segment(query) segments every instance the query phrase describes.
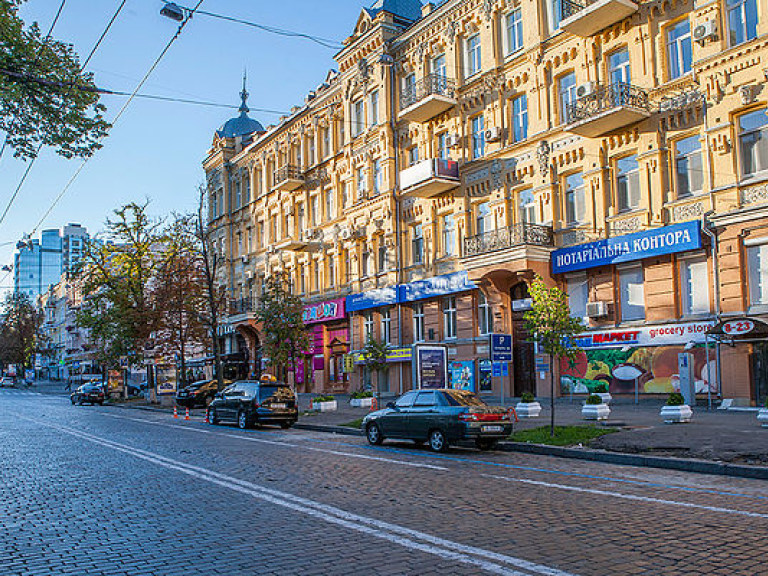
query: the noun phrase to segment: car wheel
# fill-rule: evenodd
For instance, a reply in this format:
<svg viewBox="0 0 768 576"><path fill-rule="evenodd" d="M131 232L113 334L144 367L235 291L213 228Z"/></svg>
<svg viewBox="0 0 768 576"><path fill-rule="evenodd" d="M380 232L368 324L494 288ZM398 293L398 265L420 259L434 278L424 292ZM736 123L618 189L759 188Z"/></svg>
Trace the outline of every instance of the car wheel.
<svg viewBox="0 0 768 576"><path fill-rule="evenodd" d="M475 443L477 448L482 451L492 450L498 445L498 441L494 439L476 439Z"/></svg>
<svg viewBox="0 0 768 576"><path fill-rule="evenodd" d="M218 423L218 419L215 408L210 408L208 414L208 420L209 424L213 425L217 425Z"/></svg>
<svg viewBox="0 0 768 576"><path fill-rule="evenodd" d="M369 443L373 445L379 445L382 443L383 439L379 426L376 423L372 423L367 426L366 431L366 436Z"/></svg>
<svg viewBox="0 0 768 576"><path fill-rule="evenodd" d="M430 432L429 439L429 444L431 449L436 452L442 452L446 450L448 446L448 444L444 434L441 429L435 429Z"/></svg>
<svg viewBox="0 0 768 576"><path fill-rule="evenodd" d="M237 421L238 428L242 429L246 429L250 427L250 423L247 415L245 411L239 411Z"/></svg>
<svg viewBox="0 0 768 576"><path fill-rule="evenodd" d="M76 404L75 398L73 397L71 397L70 400L71 400L71 404L74 405Z"/></svg>

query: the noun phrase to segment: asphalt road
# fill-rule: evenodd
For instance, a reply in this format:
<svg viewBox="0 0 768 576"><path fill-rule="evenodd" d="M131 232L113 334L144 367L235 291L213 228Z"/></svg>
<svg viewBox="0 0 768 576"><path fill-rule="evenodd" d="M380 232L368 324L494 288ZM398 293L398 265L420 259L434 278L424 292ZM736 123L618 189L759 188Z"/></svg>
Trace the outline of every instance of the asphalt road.
<svg viewBox="0 0 768 576"><path fill-rule="evenodd" d="M67 398L1 389L0 402L0 575L111 575L400 574L617 575L768 574L768 482L616 466L512 453L485 453L457 448L439 456L404 442L369 448L363 439L276 428L246 431L194 421L174 420L163 414L110 407L71 406Z"/></svg>

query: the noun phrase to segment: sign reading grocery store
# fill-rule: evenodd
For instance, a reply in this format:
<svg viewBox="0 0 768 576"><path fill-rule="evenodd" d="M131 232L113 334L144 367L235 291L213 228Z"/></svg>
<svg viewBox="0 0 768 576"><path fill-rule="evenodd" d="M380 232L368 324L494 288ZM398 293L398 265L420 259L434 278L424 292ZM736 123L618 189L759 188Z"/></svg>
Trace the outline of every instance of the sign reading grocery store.
<svg viewBox="0 0 768 576"><path fill-rule="evenodd" d="M587 332L581 334L574 339L574 343L581 348L625 347L630 346L652 346L704 342L707 331L715 324L714 320L688 323L647 326L640 326L630 329L619 329L603 331Z"/></svg>
<svg viewBox="0 0 768 576"><path fill-rule="evenodd" d="M338 299L327 301L305 306L303 313L303 320L305 324L310 324L318 322L322 322L339 319L345 317L345 299Z"/></svg>
<svg viewBox="0 0 768 576"><path fill-rule="evenodd" d="M607 265L639 260L651 257L698 249L702 247L700 221L692 221L621 236L613 237L598 241L559 249L552 252L552 274L559 274Z"/></svg>

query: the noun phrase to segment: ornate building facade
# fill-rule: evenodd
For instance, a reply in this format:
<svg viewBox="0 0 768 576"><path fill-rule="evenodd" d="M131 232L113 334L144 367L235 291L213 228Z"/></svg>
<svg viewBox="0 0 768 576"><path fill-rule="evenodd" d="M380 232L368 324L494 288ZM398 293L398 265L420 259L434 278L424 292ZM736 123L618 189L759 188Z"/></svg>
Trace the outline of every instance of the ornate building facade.
<svg viewBox="0 0 768 576"><path fill-rule="evenodd" d="M259 331L251 316L263 277L284 271L307 303L307 321L314 338L295 377L304 390L352 390L372 382L381 390L398 392L412 387L411 345L422 342L446 345L451 366L472 377L461 384L479 391L516 395L549 390L548 364L529 340L523 320L530 283L536 274L567 289L573 314L585 318L580 360L556 370L561 393L583 393L605 382L614 393L666 393L678 387L678 354L691 353L697 391L750 404L768 394L768 358L759 337L730 338L722 323L768 312L768 32L766 0L651 1L613 0L454 0L422 6L417 0L381 0L361 12L354 31L335 58L338 66L290 115L268 129L248 118L244 92L242 114L218 131L204 164L209 183L211 223L227 261L226 286L234 305L229 320L233 345L258 369ZM490 332L513 334L514 353L509 377L493 378L487 350ZM373 377L363 369L359 353L369 336L392 343L390 369ZM706 347L714 339L732 344Z"/></svg>

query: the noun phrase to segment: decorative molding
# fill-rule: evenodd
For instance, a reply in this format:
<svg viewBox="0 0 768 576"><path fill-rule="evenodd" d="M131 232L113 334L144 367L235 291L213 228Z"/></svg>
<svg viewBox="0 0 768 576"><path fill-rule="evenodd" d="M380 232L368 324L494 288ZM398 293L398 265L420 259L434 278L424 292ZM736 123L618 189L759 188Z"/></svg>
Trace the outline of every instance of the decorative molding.
<svg viewBox="0 0 768 576"><path fill-rule="evenodd" d="M672 219L676 222L686 221L700 218L704 212L704 207L702 202L697 202L693 203L672 207Z"/></svg>
<svg viewBox="0 0 768 576"><path fill-rule="evenodd" d="M545 177L548 175L550 167L549 165L550 147L546 140L542 140L539 145L536 152L539 165L539 169L542 176Z"/></svg>
<svg viewBox="0 0 768 576"><path fill-rule="evenodd" d="M640 230L643 225L643 218L639 216L632 217L612 222L610 226L612 233L621 233L621 234L634 232Z"/></svg>
<svg viewBox="0 0 768 576"><path fill-rule="evenodd" d="M574 229L563 232L560 237L562 246L570 246L584 243L588 241L587 234L582 230L578 229Z"/></svg>
<svg viewBox="0 0 768 576"><path fill-rule="evenodd" d="M741 190L741 204L756 204L768 202L768 183L765 183L753 186Z"/></svg>
<svg viewBox="0 0 768 576"><path fill-rule="evenodd" d="M741 85L738 89L742 105L747 105L752 103L755 99L760 89L760 87L756 85Z"/></svg>

